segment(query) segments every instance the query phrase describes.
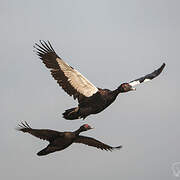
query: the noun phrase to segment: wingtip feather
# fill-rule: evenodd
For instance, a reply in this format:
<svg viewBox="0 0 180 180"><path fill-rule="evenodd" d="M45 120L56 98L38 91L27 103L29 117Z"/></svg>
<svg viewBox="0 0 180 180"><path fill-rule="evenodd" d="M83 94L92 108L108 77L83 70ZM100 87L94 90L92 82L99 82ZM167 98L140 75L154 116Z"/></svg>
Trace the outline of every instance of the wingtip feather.
<svg viewBox="0 0 180 180"><path fill-rule="evenodd" d="M120 149L124 146L121 145L116 147L114 148L116 149Z"/></svg>
<svg viewBox="0 0 180 180"><path fill-rule="evenodd" d="M31 128L27 122L25 121L23 122L22 120L21 123L19 123L17 127L16 126L15 130L25 132L29 129L31 129Z"/></svg>
<svg viewBox="0 0 180 180"><path fill-rule="evenodd" d="M166 63L163 63L161 67L163 70L166 65Z"/></svg>

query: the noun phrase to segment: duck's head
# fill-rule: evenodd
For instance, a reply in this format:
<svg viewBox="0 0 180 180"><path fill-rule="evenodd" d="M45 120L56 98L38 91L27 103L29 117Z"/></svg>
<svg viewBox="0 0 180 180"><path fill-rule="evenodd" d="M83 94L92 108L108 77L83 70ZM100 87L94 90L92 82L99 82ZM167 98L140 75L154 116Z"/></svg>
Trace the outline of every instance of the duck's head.
<svg viewBox="0 0 180 180"><path fill-rule="evenodd" d="M92 129L93 129L90 125L86 124L83 125L79 128L83 131L86 131Z"/></svg>
<svg viewBox="0 0 180 180"><path fill-rule="evenodd" d="M136 90L136 89L132 87L129 83L125 83L121 84L118 88L119 92L121 93L131 91Z"/></svg>

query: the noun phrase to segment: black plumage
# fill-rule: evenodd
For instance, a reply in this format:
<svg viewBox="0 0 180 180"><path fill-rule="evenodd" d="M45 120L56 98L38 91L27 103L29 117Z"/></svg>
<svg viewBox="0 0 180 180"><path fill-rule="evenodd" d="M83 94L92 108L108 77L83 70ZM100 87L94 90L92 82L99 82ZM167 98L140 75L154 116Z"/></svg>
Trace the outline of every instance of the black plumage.
<svg viewBox="0 0 180 180"><path fill-rule="evenodd" d="M63 117L68 120L74 120L80 118L84 119L91 114L96 114L102 111L114 102L119 93L122 93L134 90L133 86L151 80L159 75L165 67L165 63L159 68L151 73L147 75L137 79L129 82L130 83L125 83L121 84L118 88L112 91L107 89L96 88L92 83L88 81L85 77L76 70L63 61L56 53L52 47L50 42L40 41L40 45L35 43L35 49L37 54L48 69L50 69L52 75L57 82L63 89L66 93L73 97L78 99L78 107L72 108L67 110L63 113Z"/></svg>
<svg viewBox="0 0 180 180"><path fill-rule="evenodd" d="M62 132L46 129L33 129L26 123L28 122L23 122L18 126L17 130L26 133L28 133L38 138L49 141L49 145L45 148L37 153L38 156L42 156L58 151L65 149L73 143L81 143L90 146L95 147L102 150L111 151L115 149L119 149L123 146L113 147L112 147L97 140L91 137L83 136L79 135L81 132L86 131L92 129L88 124L85 124L81 126L78 130L71 132Z"/></svg>

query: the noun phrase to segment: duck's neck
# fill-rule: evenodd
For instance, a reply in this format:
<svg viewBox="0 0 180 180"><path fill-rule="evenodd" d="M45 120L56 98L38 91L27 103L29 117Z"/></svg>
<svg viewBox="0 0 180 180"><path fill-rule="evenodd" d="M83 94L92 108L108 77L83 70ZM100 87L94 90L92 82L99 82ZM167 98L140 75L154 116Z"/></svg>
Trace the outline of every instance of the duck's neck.
<svg viewBox="0 0 180 180"><path fill-rule="evenodd" d="M121 87L120 85L118 88L111 92L115 98L120 94L118 93L124 93L125 92Z"/></svg>
<svg viewBox="0 0 180 180"><path fill-rule="evenodd" d="M122 86L122 83L118 88L114 90L114 94L119 95L117 94L122 93L127 92L127 90L126 92Z"/></svg>
<svg viewBox="0 0 180 180"><path fill-rule="evenodd" d="M121 93L120 89L118 88L113 91L112 92L114 95L115 96L117 97L119 94L120 93Z"/></svg>
<svg viewBox="0 0 180 180"><path fill-rule="evenodd" d="M75 131L75 134L78 135L82 132L83 132L82 128L80 127L79 129Z"/></svg>

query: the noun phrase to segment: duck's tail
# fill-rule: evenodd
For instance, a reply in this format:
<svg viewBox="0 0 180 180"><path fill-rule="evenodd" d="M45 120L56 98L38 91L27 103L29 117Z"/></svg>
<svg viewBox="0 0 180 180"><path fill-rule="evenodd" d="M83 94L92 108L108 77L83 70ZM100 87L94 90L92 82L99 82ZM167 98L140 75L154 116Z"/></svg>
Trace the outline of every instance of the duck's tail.
<svg viewBox="0 0 180 180"><path fill-rule="evenodd" d="M37 153L38 156L44 156L48 154L52 153L56 151L59 151L60 149L58 147L50 145L48 145L48 146Z"/></svg>
<svg viewBox="0 0 180 180"><path fill-rule="evenodd" d="M36 154L39 156L43 156L48 154L52 152L49 152L47 147L43 149Z"/></svg>
<svg viewBox="0 0 180 180"><path fill-rule="evenodd" d="M82 118L78 107L74 108L73 108L66 110L63 114L63 118L67 119L68 120L75 120L81 118Z"/></svg>

